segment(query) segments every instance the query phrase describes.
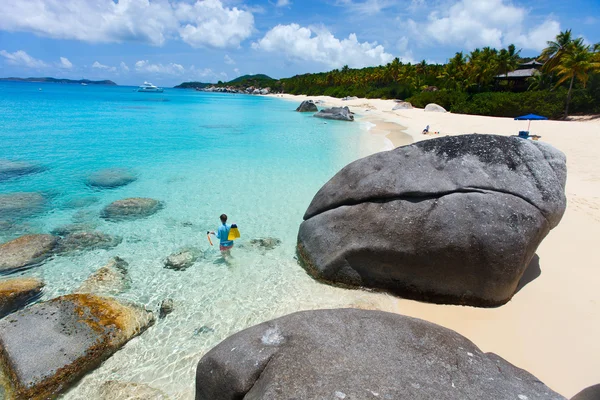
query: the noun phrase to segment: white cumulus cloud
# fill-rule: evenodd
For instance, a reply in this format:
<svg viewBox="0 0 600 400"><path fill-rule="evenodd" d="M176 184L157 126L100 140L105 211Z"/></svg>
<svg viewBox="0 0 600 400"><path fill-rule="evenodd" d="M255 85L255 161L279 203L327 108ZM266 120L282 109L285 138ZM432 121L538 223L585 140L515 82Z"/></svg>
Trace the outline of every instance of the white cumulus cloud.
<svg viewBox="0 0 600 400"><path fill-rule="evenodd" d="M237 46L252 33L254 26L253 12L224 6L220 0L198 0L194 3L184 0L120 0L116 2L112 0L85 1L81 0L1 0L0 5L0 29L10 31L24 31L43 36L60 39L71 39L96 43L124 42L129 41L160 45L169 39L178 37L195 47L204 46L222 47Z"/></svg>
<svg viewBox="0 0 600 400"><path fill-rule="evenodd" d="M114 72L116 71L116 67L102 64L97 61L96 61L92 64L92 68L93 68Z"/></svg>
<svg viewBox="0 0 600 400"><path fill-rule="evenodd" d="M375 43L359 42L355 34L351 34L345 39L338 39L326 29L316 29L314 33L310 28L300 26L296 23L288 25L278 25L267 32L263 38L252 44L252 48L269 52L276 52L284 54L293 59L318 62L334 68L346 65L357 68L385 64L392 60L393 56L385 51L384 47Z"/></svg>
<svg viewBox="0 0 600 400"><path fill-rule="evenodd" d="M441 44L456 44L471 48L485 46L500 48L512 43L523 48L539 50L545 47L547 40L553 39L560 30L559 23L550 18L538 26L531 26L528 9L516 6L505 0L459 0L444 12L434 11L430 13L427 21L417 22L409 19L408 24L416 38L422 41L432 40Z"/></svg>
<svg viewBox="0 0 600 400"><path fill-rule="evenodd" d="M129 68L125 62L121 62L120 65L120 69L124 72L129 72Z"/></svg>
<svg viewBox="0 0 600 400"><path fill-rule="evenodd" d="M64 57L60 57L60 61L59 66L60 68L69 69L73 68L73 64L66 58Z"/></svg>
<svg viewBox="0 0 600 400"><path fill-rule="evenodd" d="M281 7L288 6L292 3L288 0L277 0L276 4L276 7Z"/></svg>
<svg viewBox="0 0 600 400"><path fill-rule="evenodd" d="M15 51L14 53L10 53L5 50L1 50L0 55L5 58L7 63L12 65L30 68L42 68L47 67L47 64L41 60L32 57L24 51L22 50Z"/></svg>
<svg viewBox="0 0 600 400"><path fill-rule="evenodd" d="M229 55L225 55L224 58L224 62L229 65L231 65L235 64L235 62Z"/></svg>
<svg viewBox="0 0 600 400"><path fill-rule="evenodd" d="M151 73L156 74L179 75L183 74L185 72L185 68L182 65L174 63L164 64L164 65L159 63L157 64L150 63L148 60L140 60L135 63L135 68L137 72Z"/></svg>

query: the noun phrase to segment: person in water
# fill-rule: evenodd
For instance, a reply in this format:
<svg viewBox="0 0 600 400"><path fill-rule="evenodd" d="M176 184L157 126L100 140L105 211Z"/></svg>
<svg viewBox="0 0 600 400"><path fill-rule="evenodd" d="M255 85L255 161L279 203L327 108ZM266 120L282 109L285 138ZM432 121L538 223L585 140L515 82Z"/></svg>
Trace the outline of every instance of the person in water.
<svg viewBox="0 0 600 400"><path fill-rule="evenodd" d="M209 233L215 235L220 241L220 250L223 256L230 256L230 251L233 247L234 243L233 240L228 240L229 233L231 228L231 224L227 224L227 218L228 218L226 214L221 214L220 218L222 225L218 229L216 233L213 231Z"/></svg>

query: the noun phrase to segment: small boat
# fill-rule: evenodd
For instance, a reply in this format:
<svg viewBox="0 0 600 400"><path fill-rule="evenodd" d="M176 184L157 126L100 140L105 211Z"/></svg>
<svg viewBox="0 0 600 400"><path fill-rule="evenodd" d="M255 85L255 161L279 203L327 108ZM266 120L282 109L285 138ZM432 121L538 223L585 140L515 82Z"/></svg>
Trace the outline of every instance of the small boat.
<svg viewBox="0 0 600 400"><path fill-rule="evenodd" d="M163 88L159 88L154 85L153 84L148 82L144 82L144 84L138 87L137 92L152 92L161 93L165 90Z"/></svg>
<svg viewBox="0 0 600 400"><path fill-rule="evenodd" d="M88 84L84 82L81 82L82 87L83 86L87 86Z"/></svg>

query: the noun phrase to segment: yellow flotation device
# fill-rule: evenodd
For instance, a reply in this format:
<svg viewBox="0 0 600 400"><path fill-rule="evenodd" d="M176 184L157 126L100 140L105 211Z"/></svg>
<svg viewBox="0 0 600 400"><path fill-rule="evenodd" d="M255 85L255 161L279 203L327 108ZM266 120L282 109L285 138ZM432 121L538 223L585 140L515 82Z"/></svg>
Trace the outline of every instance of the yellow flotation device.
<svg viewBox="0 0 600 400"><path fill-rule="evenodd" d="M232 224L232 225L229 232L227 240L235 240L238 238L240 238L240 233L236 224Z"/></svg>

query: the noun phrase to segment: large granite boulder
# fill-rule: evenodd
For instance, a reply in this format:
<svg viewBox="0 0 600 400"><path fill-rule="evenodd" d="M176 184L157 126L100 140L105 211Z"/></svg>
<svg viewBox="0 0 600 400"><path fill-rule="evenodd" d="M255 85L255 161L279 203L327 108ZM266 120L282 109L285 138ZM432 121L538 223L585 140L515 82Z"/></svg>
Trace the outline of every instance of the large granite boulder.
<svg viewBox="0 0 600 400"><path fill-rule="evenodd" d="M128 263L119 257L113 257L107 264L100 268L86 279L79 288L75 290L75 293L88 293L100 295L115 295L120 293L129 288L130 282L128 274Z"/></svg>
<svg viewBox="0 0 600 400"><path fill-rule="evenodd" d="M57 253L68 253L85 250L108 249L115 247L122 242L122 238L117 236L113 236L97 231L74 231L76 232L69 233L60 239L59 243L56 249Z"/></svg>
<svg viewBox="0 0 600 400"><path fill-rule="evenodd" d="M7 315L40 298L41 297L44 284L40 279L31 277L20 277L22 278L17 278L2 280L0 282L0 319Z"/></svg>
<svg viewBox="0 0 600 400"><path fill-rule="evenodd" d="M285 399L307 400L312 399L444 399L448 400L479 399L509 400L522 399L564 399L529 373L509 363L495 354L482 352L475 344L452 330L422 320L385 312L349 309L298 312L254 326L229 337L208 352L198 363L196 374L196 400L268 399L272 400Z"/></svg>
<svg viewBox="0 0 600 400"><path fill-rule="evenodd" d="M300 104L296 110L298 112L316 112L319 110L318 109L315 103L311 100L305 100Z"/></svg>
<svg viewBox="0 0 600 400"><path fill-rule="evenodd" d="M591 386L579 392L574 396L570 399L573 400L599 400L600 398L600 384L596 384L596 385Z"/></svg>
<svg viewBox="0 0 600 400"><path fill-rule="evenodd" d="M43 167L37 164L32 163L25 161L15 161L0 159L0 181L8 180L14 178L43 171L44 169Z"/></svg>
<svg viewBox="0 0 600 400"><path fill-rule="evenodd" d="M131 219L144 218L152 215L159 211L163 206L162 202L149 198L128 198L126 199L118 200L110 204L103 209L101 213L101 217L110 221L118 221Z"/></svg>
<svg viewBox="0 0 600 400"><path fill-rule="evenodd" d="M131 339L146 330L154 321L153 314L137 306L123 304L114 299L87 294L74 294L53 299L14 313L8 318L0 320L0 330L1 364L8 382L4 383L7 398L24 399L39 399L54 398L61 392L66 390L85 374L96 367Z"/></svg>
<svg viewBox="0 0 600 400"><path fill-rule="evenodd" d="M25 235L0 245L0 274L12 272L37 265L52 255L55 248L58 242L58 238L52 235L42 234L34 234L30 235Z"/></svg>
<svg viewBox="0 0 600 400"><path fill-rule="evenodd" d="M45 197L42 194L34 192L17 192L19 193L0 194L0 218L4 219L21 218L30 216L42 212L45 208L47 202Z"/></svg>
<svg viewBox="0 0 600 400"><path fill-rule="evenodd" d="M322 110L314 114L314 117L337 120L348 121L354 121L354 114L350 111L348 107L334 107Z"/></svg>
<svg viewBox="0 0 600 400"><path fill-rule="evenodd" d="M513 296L519 281L542 239L559 223L566 206L564 191L566 176L565 155L545 143L495 135L463 135L434 139L375 154L349 164L319 190L306 212L299 231L297 252L302 266L315 278L339 285L380 289L407 297L436 302L482 306L497 306L505 303Z"/></svg>
<svg viewBox="0 0 600 400"><path fill-rule="evenodd" d="M429 105L428 103L424 109L424 111L429 112L439 112L443 113L447 112L443 107L434 103L430 103Z"/></svg>
<svg viewBox="0 0 600 400"><path fill-rule="evenodd" d="M130 170L123 168L110 168L106 169L100 170L89 175L86 181L87 185L95 188L108 189L124 186L136 180L137 176Z"/></svg>
<svg viewBox="0 0 600 400"><path fill-rule="evenodd" d="M413 108L412 103L404 101L400 101L396 103L392 109L393 110L414 109Z"/></svg>

